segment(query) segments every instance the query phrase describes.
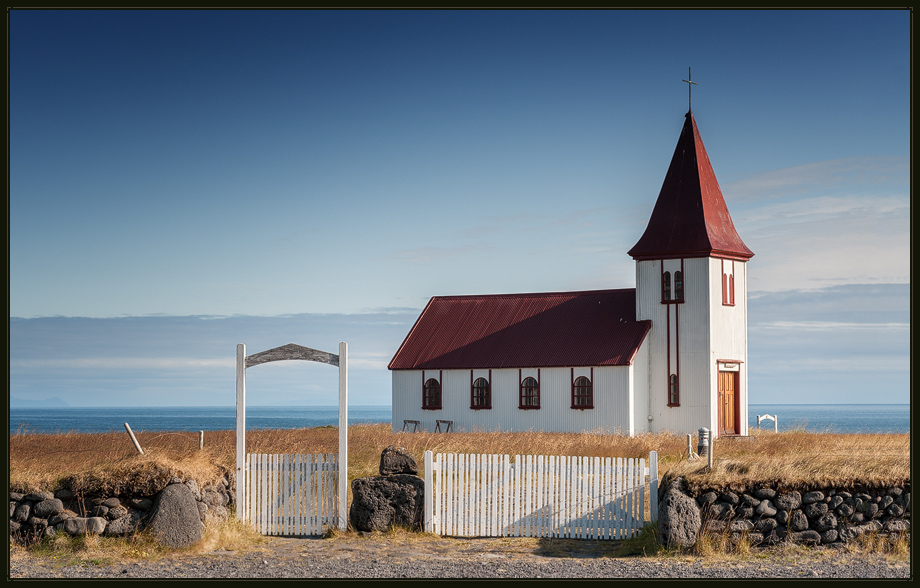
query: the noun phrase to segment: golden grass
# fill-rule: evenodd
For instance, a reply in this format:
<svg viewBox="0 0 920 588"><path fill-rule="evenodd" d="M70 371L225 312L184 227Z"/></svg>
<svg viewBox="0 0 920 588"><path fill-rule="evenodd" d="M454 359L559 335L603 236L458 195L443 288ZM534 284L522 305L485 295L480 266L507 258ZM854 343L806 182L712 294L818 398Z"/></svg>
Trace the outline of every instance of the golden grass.
<svg viewBox="0 0 920 588"><path fill-rule="evenodd" d="M714 444L714 462L711 472L707 469L705 460L678 462L666 468L670 475L683 475L691 486L730 487L738 489L753 485L764 485L780 489L794 489L808 486L846 488L861 485L880 487L904 484L910 480L910 434L840 434L793 431L778 433L754 430L751 437L745 438L717 440Z"/></svg>
<svg viewBox="0 0 920 588"><path fill-rule="evenodd" d="M696 543L691 549L693 553L710 560L745 558L752 555L753 548L746 533L741 533L739 537L727 531L721 532L701 531Z"/></svg>
<svg viewBox="0 0 920 588"><path fill-rule="evenodd" d="M107 537L98 535L70 536L65 533L59 533L54 536L38 543L33 543L24 548L18 549L46 559L57 565L80 565L89 563L99 565L104 565L126 560L157 560L175 551L160 545L148 534L139 533L126 537Z"/></svg>
<svg viewBox="0 0 920 588"><path fill-rule="evenodd" d="M776 433L756 430L747 438L719 439L714 442L714 468L708 472L705 460L686 461L686 436L663 433L629 437L598 432L574 433L546 433L542 432L394 433L387 424L363 424L349 427L349 479L377 475L381 450L392 444L406 448L415 457L422 470L424 452L571 455L610 457L647 457L651 449L659 452L659 474L684 475L692 486L721 487L762 484L792 488L809 486L892 485L910 480L910 436L906 434L852 435L796 431ZM72 432L55 434L18 433L10 436L10 489L23 492L52 488L66 482L74 491L106 491L116 493L129 485L155 484L157 477L167 473L196 479L200 485L210 484L235 467L235 431L206 431L203 450L198 449L198 433L139 432L135 433L146 455L138 455L126 433L85 434ZM333 426L305 429L247 431L247 451L251 453L337 453L338 442L337 431Z"/></svg>
<svg viewBox="0 0 920 588"><path fill-rule="evenodd" d="M895 561L910 561L910 532L905 532L888 534L870 533L862 535L852 542L847 544L847 549L856 554L868 552L884 554L888 559Z"/></svg>
<svg viewBox="0 0 920 588"><path fill-rule="evenodd" d="M123 562L127 560L143 560L154 561L167 556L195 556L220 550L229 551L245 551L265 543L266 539L250 526L231 518L223 521L213 521L204 527L202 540L191 546L180 549L171 549L160 544L148 533L140 531L125 537L109 537L98 535L70 536L65 533L59 533L40 542L30 542L27 546L11 543L10 558L23 557L26 553L43 558L56 565L104 565Z"/></svg>

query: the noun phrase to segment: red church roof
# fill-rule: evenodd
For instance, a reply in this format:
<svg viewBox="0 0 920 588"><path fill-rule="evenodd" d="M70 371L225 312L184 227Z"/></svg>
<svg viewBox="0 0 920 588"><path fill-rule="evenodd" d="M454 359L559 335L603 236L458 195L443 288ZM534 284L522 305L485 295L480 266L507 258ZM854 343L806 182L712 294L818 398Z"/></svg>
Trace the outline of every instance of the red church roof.
<svg viewBox="0 0 920 588"><path fill-rule="evenodd" d="M450 369L599 366L629 365L651 326L651 321L635 321L635 289L526 294L432 297L388 366L390 370L409 369Z"/></svg>
<svg viewBox="0 0 920 588"><path fill-rule="evenodd" d="M733 224L692 113L688 111L681 134L662 187L645 232L628 254L637 260L682 257L716 257L746 261L754 255L741 240Z"/></svg>

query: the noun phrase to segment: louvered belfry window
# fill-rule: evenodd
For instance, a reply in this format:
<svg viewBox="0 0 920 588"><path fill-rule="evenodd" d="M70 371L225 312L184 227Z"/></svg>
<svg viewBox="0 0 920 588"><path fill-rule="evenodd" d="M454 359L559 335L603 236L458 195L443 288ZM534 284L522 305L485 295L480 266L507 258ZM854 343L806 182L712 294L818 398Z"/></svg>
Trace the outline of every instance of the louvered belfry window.
<svg viewBox="0 0 920 588"><path fill-rule="evenodd" d="M475 380L472 385L471 396L471 409L491 409L491 394L489 382L484 378L480 377Z"/></svg>
<svg viewBox="0 0 920 588"><path fill-rule="evenodd" d="M728 275L730 274L723 273L722 278L722 301L723 305L732 306L735 304L734 297L734 274Z"/></svg>

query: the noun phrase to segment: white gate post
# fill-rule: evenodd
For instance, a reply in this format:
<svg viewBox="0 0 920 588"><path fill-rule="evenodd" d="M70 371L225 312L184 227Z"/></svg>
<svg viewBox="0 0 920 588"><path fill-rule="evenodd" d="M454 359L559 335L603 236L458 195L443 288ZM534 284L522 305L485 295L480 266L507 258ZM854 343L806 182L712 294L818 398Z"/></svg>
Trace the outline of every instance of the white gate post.
<svg viewBox="0 0 920 588"><path fill-rule="evenodd" d="M338 526L341 531L347 530L347 522L348 518L347 507L348 473L348 424L347 397L348 383L347 360L347 342L340 342L339 347L339 408L338 413L339 419L338 496Z"/></svg>
<svg viewBox="0 0 920 588"><path fill-rule="evenodd" d="M649 457L650 509L650 518L651 522L656 522L658 518L658 455L657 451L650 451Z"/></svg>
<svg viewBox="0 0 920 588"><path fill-rule="evenodd" d="M433 484L434 480L433 467L433 455L431 450L426 450L423 455L425 476L424 481L424 520L423 531L427 533L433 532L433 526L434 514L432 510L434 505L433 494Z"/></svg>
<svg viewBox="0 0 920 588"><path fill-rule="evenodd" d="M245 344L237 344L236 378L237 382L236 397L236 475L235 479L236 495L236 519L242 521L245 517L246 493L245 450L245 387L246 351Z"/></svg>

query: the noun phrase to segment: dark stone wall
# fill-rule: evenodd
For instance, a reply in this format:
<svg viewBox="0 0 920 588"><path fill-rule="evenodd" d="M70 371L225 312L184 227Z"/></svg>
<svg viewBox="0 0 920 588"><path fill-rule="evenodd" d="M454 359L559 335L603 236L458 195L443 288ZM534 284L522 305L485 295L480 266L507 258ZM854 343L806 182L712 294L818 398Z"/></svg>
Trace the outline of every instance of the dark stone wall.
<svg viewBox="0 0 920 588"><path fill-rule="evenodd" d="M659 521L667 521L669 526L661 532L661 536L674 535L673 528L681 528L674 521L681 517L680 513L670 512L668 504L674 502L673 495L667 502L663 500L668 492L682 492L694 501L699 511L699 523L694 523L684 516L684 527L692 527L699 524L699 532L730 533L735 540L745 535L753 545L768 545L787 540L810 545L844 543L866 533L898 533L910 530L910 485L875 488L864 486L844 489L821 487L793 490L778 489L765 484L740 490L708 489L691 491L677 479L661 485Z"/></svg>
<svg viewBox="0 0 920 588"><path fill-rule="evenodd" d="M10 535L15 540L26 542L60 533L75 535L95 534L124 536L145 528L151 518L152 511L162 490L151 495L126 492L116 495L93 493L75 493L65 487L53 491L42 491L25 494L10 491ZM227 519L229 512L228 507L236 501L230 474L226 474L219 482L200 488L195 480L172 476L165 488L178 484L185 484L194 499L200 523L205 523L213 519Z"/></svg>

